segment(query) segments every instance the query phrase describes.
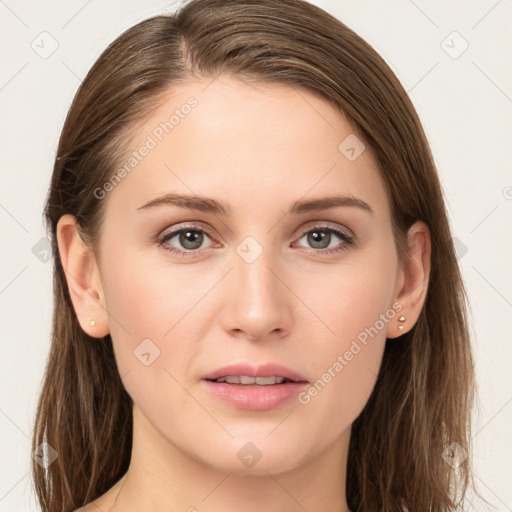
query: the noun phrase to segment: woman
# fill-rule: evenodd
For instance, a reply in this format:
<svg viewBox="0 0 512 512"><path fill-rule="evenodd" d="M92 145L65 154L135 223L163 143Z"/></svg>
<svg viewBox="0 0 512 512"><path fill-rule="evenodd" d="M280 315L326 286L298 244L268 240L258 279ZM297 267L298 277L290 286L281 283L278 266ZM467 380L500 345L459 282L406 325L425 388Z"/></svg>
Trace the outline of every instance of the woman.
<svg viewBox="0 0 512 512"><path fill-rule="evenodd" d="M173 15L147 18L118 37L102 54L80 86L63 127L45 213L53 245L55 268L53 339L36 419L33 447L46 450L46 463L33 462L35 486L43 511L221 510L454 511L472 482L469 457L470 414L474 391L473 361L467 325L466 297L455 255L439 180L422 126L407 95L389 67L363 39L323 10L300 0L193 0Z"/></svg>

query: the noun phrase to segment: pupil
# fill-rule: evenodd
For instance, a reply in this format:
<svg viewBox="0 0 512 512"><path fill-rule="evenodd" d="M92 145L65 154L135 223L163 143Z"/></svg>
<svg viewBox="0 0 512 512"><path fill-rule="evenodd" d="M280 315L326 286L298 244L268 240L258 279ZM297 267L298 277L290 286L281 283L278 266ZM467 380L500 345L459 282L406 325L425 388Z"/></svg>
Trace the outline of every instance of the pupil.
<svg viewBox="0 0 512 512"><path fill-rule="evenodd" d="M308 241L313 247L318 248L324 248L328 247L330 240L330 233L322 231L312 231L308 236L309 240ZM327 239L327 244L322 245L322 242L325 242Z"/></svg>
<svg viewBox="0 0 512 512"><path fill-rule="evenodd" d="M196 249L200 247L202 243L202 233L195 231L186 231L181 233L180 238L180 242L185 248L190 249Z"/></svg>

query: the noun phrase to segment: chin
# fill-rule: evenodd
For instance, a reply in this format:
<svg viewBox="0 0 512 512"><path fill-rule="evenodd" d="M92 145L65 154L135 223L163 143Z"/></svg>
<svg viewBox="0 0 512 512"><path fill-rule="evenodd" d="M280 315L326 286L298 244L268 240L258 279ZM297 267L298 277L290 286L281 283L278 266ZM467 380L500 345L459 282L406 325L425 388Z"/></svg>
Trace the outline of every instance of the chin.
<svg viewBox="0 0 512 512"><path fill-rule="evenodd" d="M263 435L261 440L247 437L241 438L235 438L228 444L215 443L215 450L209 450L207 457L198 453L198 458L207 465L219 471L241 475L258 475L265 476L287 472L296 468L307 459L304 443L292 443L288 436L288 444L280 439L265 439ZM267 430L265 436L269 435Z"/></svg>

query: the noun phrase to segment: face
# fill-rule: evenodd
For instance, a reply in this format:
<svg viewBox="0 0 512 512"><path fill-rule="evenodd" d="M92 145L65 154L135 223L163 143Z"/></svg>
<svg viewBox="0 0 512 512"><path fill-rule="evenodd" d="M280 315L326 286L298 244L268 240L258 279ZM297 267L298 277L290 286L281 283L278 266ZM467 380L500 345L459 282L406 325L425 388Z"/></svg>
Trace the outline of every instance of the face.
<svg viewBox="0 0 512 512"><path fill-rule="evenodd" d="M400 271L391 226L390 207L371 148L354 138L354 129L330 103L312 93L282 85L250 85L224 75L213 81L206 79L173 89L158 109L138 128L126 169L114 186L107 184L98 195L106 208L98 252L99 273L120 375L140 414L148 435L158 434L164 450L178 450L203 463L225 471L261 473L286 471L305 463L340 441L364 407L374 387L383 353L387 324L395 315L394 300ZM271 380L250 384L213 383L204 379L220 368L218 375L272 375L302 382L270 384ZM178 195L202 197L202 203L175 201ZM228 365L246 365L250 368L221 369ZM246 455L261 459L251 467ZM316 202L325 198L338 198L329 202Z"/></svg>

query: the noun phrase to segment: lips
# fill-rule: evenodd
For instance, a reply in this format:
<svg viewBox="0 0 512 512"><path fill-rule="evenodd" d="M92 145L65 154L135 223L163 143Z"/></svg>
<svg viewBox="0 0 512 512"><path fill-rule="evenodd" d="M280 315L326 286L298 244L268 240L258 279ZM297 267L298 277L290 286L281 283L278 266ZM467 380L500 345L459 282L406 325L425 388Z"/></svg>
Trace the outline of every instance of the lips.
<svg viewBox="0 0 512 512"><path fill-rule="evenodd" d="M283 382L308 382L306 378L297 372L275 363L267 363L256 366L244 363L225 366L217 369L207 374L202 378L205 380L214 381L225 378L227 383L237 384L236 379L228 379L231 377L239 377L241 385L253 383L248 379L242 379L245 377L256 379L256 384L268 385L272 382L267 378L274 377L279 381L281 378ZM276 381L276 385L282 383Z"/></svg>
<svg viewBox="0 0 512 512"><path fill-rule="evenodd" d="M256 411L264 411L276 408L290 402L308 385L308 381L300 374L281 365L270 363L263 364L258 366L243 363L223 367L209 373L203 377L201 384L206 392L217 399L235 408Z"/></svg>

